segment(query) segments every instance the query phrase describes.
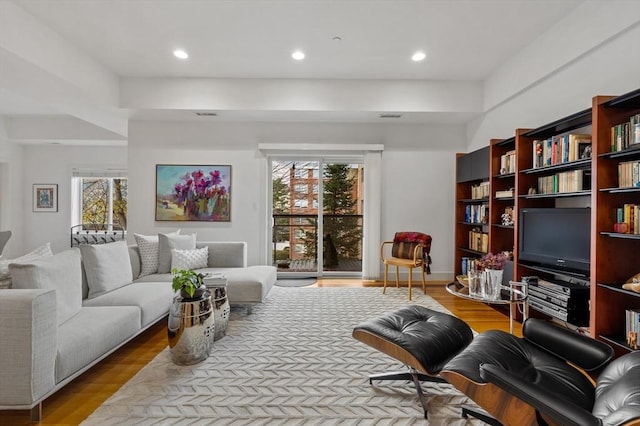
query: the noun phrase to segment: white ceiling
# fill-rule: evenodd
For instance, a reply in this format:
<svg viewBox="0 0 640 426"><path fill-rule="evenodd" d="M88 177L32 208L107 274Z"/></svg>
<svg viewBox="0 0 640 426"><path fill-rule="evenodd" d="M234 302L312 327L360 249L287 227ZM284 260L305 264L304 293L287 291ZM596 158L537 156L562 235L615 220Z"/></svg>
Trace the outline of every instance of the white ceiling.
<svg viewBox="0 0 640 426"><path fill-rule="evenodd" d="M0 0L0 12L16 6L45 31L58 36L70 48L46 53L43 60L64 62L69 51L80 51L120 81L127 78L222 79L291 79L314 80L353 79L379 81L437 81L450 83L477 82L481 86L494 70L579 6L583 0L216 0ZM241 108L220 113L218 118L231 121L251 120L368 122L379 119L378 112L356 108L313 112ZM0 114L11 117L38 114L54 115L60 108L51 102L53 95L39 100L37 94L0 86ZM465 111L435 110L407 111L405 119L414 122L464 123L479 113L475 108ZM178 108L127 108L127 116L138 119L191 120L196 116L185 112L199 108L186 104ZM185 61L174 59L172 50L183 47L191 57ZM428 58L418 64L409 58L415 50L423 50ZM294 49L303 49L308 57L299 63L290 58ZM8 33L10 37L30 37L18 29ZM116 109L126 110L122 105L115 105Z"/></svg>

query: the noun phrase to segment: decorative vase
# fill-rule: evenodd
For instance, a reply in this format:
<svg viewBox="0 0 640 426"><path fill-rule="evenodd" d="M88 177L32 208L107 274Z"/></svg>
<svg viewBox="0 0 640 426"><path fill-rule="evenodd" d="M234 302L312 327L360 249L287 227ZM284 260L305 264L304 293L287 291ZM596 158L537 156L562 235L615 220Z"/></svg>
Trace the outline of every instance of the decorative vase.
<svg viewBox="0 0 640 426"><path fill-rule="evenodd" d="M485 275L483 297L492 300L496 300L500 298L500 294L502 282L503 274L503 270L489 269L485 269Z"/></svg>

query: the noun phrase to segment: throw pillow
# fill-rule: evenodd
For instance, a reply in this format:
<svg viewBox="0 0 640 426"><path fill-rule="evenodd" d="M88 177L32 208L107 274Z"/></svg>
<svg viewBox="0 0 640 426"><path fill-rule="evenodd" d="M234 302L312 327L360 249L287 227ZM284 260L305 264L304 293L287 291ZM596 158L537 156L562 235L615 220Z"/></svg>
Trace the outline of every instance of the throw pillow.
<svg viewBox="0 0 640 426"><path fill-rule="evenodd" d="M196 248L196 233L189 235L181 235L159 234L159 240L158 273L169 273L171 269L171 249L192 250Z"/></svg>
<svg viewBox="0 0 640 426"><path fill-rule="evenodd" d="M158 235L152 235L148 236L140 234L134 233L134 237L137 245L141 260L141 267L139 277L142 277L148 275L153 274L158 272L159 240ZM177 231L166 235L178 235L181 231L178 229Z"/></svg>
<svg viewBox="0 0 640 426"><path fill-rule="evenodd" d="M87 283L89 289L88 298L91 299L131 283L133 279L127 244L124 240L112 243L97 245L84 245L80 246L83 264L86 275Z"/></svg>
<svg viewBox="0 0 640 426"><path fill-rule="evenodd" d="M82 291L81 258L80 252L76 247L50 256L45 256L27 263L10 263L9 268L13 283L13 288L24 289L56 289L58 324L61 324L79 312L82 306Z"/></svg>
<svg viewBox="0 0 640 426"><path fill-rule="evenodd" d="M5 259L0 256L0 288L11 288L11 275L9 271L9 264L14 263L27 263L40 258L45 257L52 256L53 254L50 247L50 242L43 245L24 255L14 259Z"/></svg>
<svg viewBox="0 0 640 426"><path fill-rule="evenodd" d="M172 249L171 252L172 256L171 263L171 269L175 268L179 270L186 269L184 270L206 268L208 265L208 246L204 246L206 247L189 250Z"/></svg>

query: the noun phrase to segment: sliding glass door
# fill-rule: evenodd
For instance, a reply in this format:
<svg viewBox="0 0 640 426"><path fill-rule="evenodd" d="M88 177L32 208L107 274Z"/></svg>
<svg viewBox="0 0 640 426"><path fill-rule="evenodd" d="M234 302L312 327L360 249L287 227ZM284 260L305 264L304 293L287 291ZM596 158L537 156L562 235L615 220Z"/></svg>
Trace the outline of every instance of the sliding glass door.
<svg viewBox="0 0 640 426"><path fill-rule="evenodd" d="M272 265L277 266L279 275L305 276L348 275L362 276L362 254L364 185L362 161L355 159L340 160L308 159L291 159L271 159L271 241L269 249Z"/></svg>

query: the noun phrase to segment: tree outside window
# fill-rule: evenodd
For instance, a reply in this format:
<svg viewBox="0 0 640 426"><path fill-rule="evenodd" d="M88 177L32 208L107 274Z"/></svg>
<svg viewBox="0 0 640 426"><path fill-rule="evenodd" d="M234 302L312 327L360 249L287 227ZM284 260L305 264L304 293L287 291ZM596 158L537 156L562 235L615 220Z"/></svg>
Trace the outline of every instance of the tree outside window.
<svg viewBox="0 0 640 426"><path fill-rule="evenodd" d="M81 198L80 202L81 218L84 230L101 230L108 229L108 225L112 225L114 229L119 229L126 230L127 226L127 197L128 187L126 178L79 178L81 181Z"/></svg>

